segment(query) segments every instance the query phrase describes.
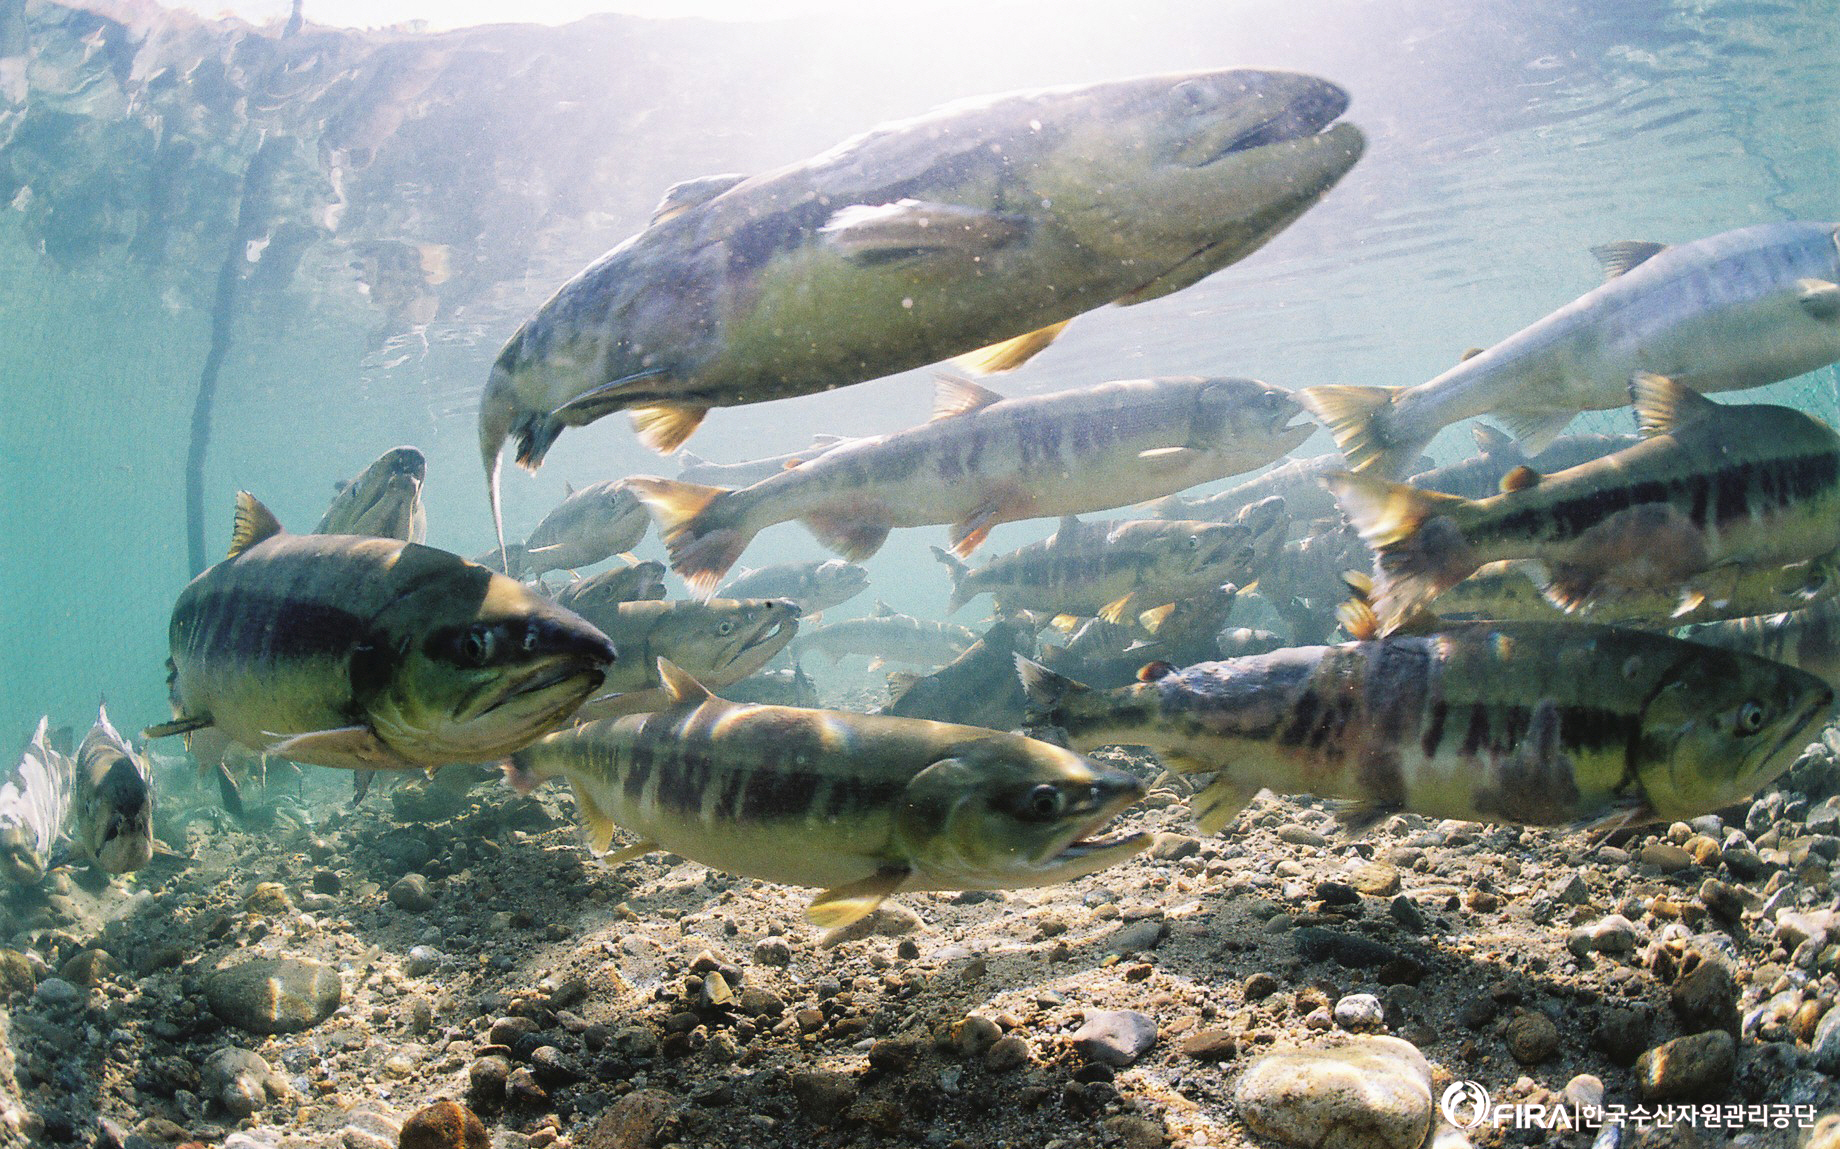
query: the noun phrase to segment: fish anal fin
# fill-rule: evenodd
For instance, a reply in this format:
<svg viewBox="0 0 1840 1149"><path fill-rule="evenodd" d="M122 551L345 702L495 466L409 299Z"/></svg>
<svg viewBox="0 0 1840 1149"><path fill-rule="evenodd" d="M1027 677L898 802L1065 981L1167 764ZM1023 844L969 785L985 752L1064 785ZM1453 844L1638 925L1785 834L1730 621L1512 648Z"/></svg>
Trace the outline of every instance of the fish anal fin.
<svg viewBox="0 0 1840 1149"><path fill-rule="evenodd" d="M949 536L951 552L963 559L984 542L993 528L1002 523L1027 516L1012 501L1002 502L986 501L964 519L952 525Z"/></svg>
<svg viewBox="0 0 1840 1149"><path fill-rule="evenodd" d="M871 876L824 890L807 909L806 916L815 924L824 929L837 929L853 924L872 912L885 900L896 892L909 875L904 869L881 870Z"/></svg>
<svg viewBox="0 0 1840 1149"><path fill-rule="evenodd" d="M1646 438L1670 433L1718 411L1719 404L1669 377L1649 372L1638 372L1631 377L1629 385L1631 400L1636 412L1639 433Z"/></svg>
<svg viewBox="0 0 1840 1149"><path fill-rule="evenodd" d="M237 491L236 507L231 540L226 558L234 558L250 548L282 532L282 527L271 511L249 491Z"/></svg>
<svg viewBox="0 0 1840 1149"><path fill-rule="evenodd" d="M891 530L891 524L863 517L860 513L837 511L815 513L800 520L822 545L852 562L860 562L874 555L884 544Z"/></svg>
<svg viewBox="0 0 1840 1149"><path fill-rule="evenodd" d="M1190 800L1190 811L1198 831L1205 836L1220 832L1251 802L1258 792L1258 787L1248 785L1229 776L1222 775L1216 778Z"/></svg>
<svg viewBox="0 0 1840 1149"><path fill-rule="evenodd" d="M1145 610L1138 615L1139 625L1152 636L1156 635L1176 608L1176 603L1171 603Z"/></svg>
<svg viewBox="0 0 1840 1149"><path fill-rule="evenodd" d="M936 420L958 416L982 409L1002 401L1004 396L971 380L949 375L941 375L936 379L935 398L931 419Z"/></svg>
<svg viewBox="0 0 1840 1149"><path fill-rule="evenodd" d="M602 854L598 860L607 866L617 866L660 850L659 844L650 840L642 840L611 852ZM610 839L600 848L604 849L612 843Z"/></svg>
<svg viewBox="0 0 1840 1149"><path fill-rule="evenodd" d="M1065 320L953 358L951 362L961 369L984 374L1002 373L1019 367L1051 344L1065 329L1070 320Z"/></svg>
<svg viewBox="0 0 1840 1149"><path fill-rule="evenodd" d="M667 454L679 448L698 428L710 409L706 406L686 404L652 404L631 410L631 419L636 435L645 446L661 454Z"/></svg>
<svg viewBox="0 0 1840 1149"><path fill-rule="evenodd" d="M1798 303L1811 318L1823 321L1833 320L1840 315L1840 284L1829 281L1812 278L1804 278L1797 281Z"/></svg>
<svg viewBox="0 0 1840 1149"><path fill-rule="evenodd" d="M656 665L660 679L670 696L672 703L678 705L699 703L713 697L709 690L688 673L666 658L658 657Z"/></svg>
<svg viewBox="0 0 1840 1149"><path fill-rule="evenodd" d="M1522 455L1514 443L1512 437L1500 430L1483 423L1478 422L1471 425L1471 434L1479 453L1485 456L1491 456L1499 452L1510 452L1514 456Z"/></svg>
<svg viewBox="0 0 1840 1149"><path fill-rule="evenodd" d="M1548 410L1516 411L1497 411L1491 414L1518 442L1523 452L1530 455L1545 450L1569 425L1576 413L1572 411L1555 412Z"/></svg>
<svg viewBox="0 0 1840 1149"><path fill-rule="evenodd" d="M1591 254L1598 260L1607 280L1613 279L1627 272L1667 248L1667 244L1649 241L1617 241L1592 247Z"/></svg>
<svg viewBox="0 0 1840 1149"><path fill-rule="evenodd" d="M215 723L209 715L194 716L182 715L169 722L147 727L141 731L141 738L146 739L160 738L183 734L188 735L196 731L210 727Z"/></svg>

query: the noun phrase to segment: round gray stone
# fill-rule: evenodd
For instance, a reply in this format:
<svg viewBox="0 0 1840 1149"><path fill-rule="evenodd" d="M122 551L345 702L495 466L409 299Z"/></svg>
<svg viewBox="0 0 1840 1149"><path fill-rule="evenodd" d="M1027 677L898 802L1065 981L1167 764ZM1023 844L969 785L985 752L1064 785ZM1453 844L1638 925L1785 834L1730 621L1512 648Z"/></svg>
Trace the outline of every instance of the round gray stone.
<svg viewBox="0 0 1840 1149"><path fill-rule="evenodd" d="M1255 1132L1288 1145L1307 1146L1313 1149L1419 1149L1432 1127L1431 1067L1411 1043L1391 1037L1349 1037L1327 1047L1276 1052L1254 1061L1235 1086L1234 1098L1239 1115Z"/></svg>
<svg viewBox="0 0 1840 1149"><path fill-rule="evenodd" d="M1128 1010L1113 1011L1095 1010L1086 1012L1083 1023L1072 1035L1072 1041L1089 1059L1116 1066L1126 1066L1133 1063L1152 1047L1157 1037L1157 1027L1154 1019L1140 1012Z"/></svg>
<svg viewBox="0 0 1840 1149"><path fill-rule="evenodd" d="M281 959L255 959L212 973L206 981L205 994L211 1009L222 1021L253 1033L272 1034L295 1032L315 1026L331 1015L342 1002L342 986L335 970L311 959Z"/></svg>

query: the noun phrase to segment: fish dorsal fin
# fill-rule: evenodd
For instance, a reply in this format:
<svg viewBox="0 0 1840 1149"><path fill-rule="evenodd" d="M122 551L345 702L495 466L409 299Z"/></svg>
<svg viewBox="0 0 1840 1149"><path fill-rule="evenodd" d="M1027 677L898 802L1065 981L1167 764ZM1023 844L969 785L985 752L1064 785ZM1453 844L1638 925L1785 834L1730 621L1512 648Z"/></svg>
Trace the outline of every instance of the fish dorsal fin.
<svg viewBox="0 0 1840 1149"><path fill-rule="evenodd" d="M1717 411L1718 404L1686 386L1666 376L1648 372L1637 372L1631 379L1629 388L1640 434L1646 438L1670 433Z"/></svg>
<svg viewBox="0 0 1840 1149"><path fill-rule="evenodd" d="M937 380L935 401L931 418L935 420L957 416L979 410L1001 401L1003 397L997 393L974 382L960 377L942 375Z"/></svg>
<svg viewBox="0 0 1840 1149"><path fill-rule="evenodd" d="M1471 434L1479 453L1485 456L1491 456L1501 452L1513 451L1519 453L1511 436L1503 431L1483 423L1474 423L1471 428Z"/></svg>
<svg viewBox="0 0 1840 1149"><path fill-rule="evenodd" d="M573 497L576 491L572 484L569 480L565 479L565 498Z"/></svg>
<svg viewBox="0 0 1840 1149"><path fill-rule="evenodd" d="M656 664L660 679L670 698L673 705L699 703L713 697L709 690L688 673L666 658L659 657Z"/></svg>
<svg viewBox="0 0 1840 1149"><path fill-rule="evenodd" d="M648 226L655 226L676 217L693 208L716 198L747 179L746 175L738 173L723 173L684 180L669 186L662 195L651 216Z"/></svg>
<svg viewBox="0 0 1840 1149"><path fill-rule="evenodd" d="M1481 347L1473 346L1465 349L1460 355L1458 362L1462 363L1483 354L1486 349Z"/></svg>
<svg viewBox="0 0 1840 1149"><path fill-rule="evenodd" d="M1050 670L1046 667L1019 653L1014 655L1014 663L1020 681L1030 700L1039 705L1054 706L1075 694L1090 692L1090 688L1083 683Z"/></svg>
<svg viewBox="0 0 1840 1149"><path fill-rule="evenodd" d="M897 612L883 600L877 599L873 609L870 613L869 617L874 618L879 618L892 617Z"/></svg>
<svg viewBox="0 0 1840 1149"><path fill-rule="evenodd" d="M238 491L236 498L236 508L232 537L226 558L234 558L251 547L282 532L282 528L273 513L252 494L246 491Z"/></svg>
<svg viewBox="0 0 1840 1149"><path fill-rule="evenodd" d="M1062 547L1072 545L1075 541L1080 529L1081 523L1076 515L1067 515L1060 518L1056 533L1047 541L1050 547Z"/></svg>
<svg viewBox="0 0 1840 1149"><path fill-rule="evenodd" d="M1501 480L1499 486L1500 491L1505 494L1525 490L1538 484L1542 478L1539 472L1526 465L1519 465L1508 471Z"/></svg>
<svg viewBox="0 0 1840 1149"><path fill-rule="evenodd" d="M1590 252L1600 262L1607 280L1613 279L1627 272L1665 249L1669 245L1647 241L1618 241L1593 247Z"/></svg>

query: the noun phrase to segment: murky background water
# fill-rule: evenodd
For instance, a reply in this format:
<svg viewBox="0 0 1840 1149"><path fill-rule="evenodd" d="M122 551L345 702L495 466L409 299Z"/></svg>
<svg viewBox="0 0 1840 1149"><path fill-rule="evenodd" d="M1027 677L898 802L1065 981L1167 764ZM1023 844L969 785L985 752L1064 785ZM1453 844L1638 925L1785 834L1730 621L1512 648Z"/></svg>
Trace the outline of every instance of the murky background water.
<svg viewBox="0 0 1840 1149"><path fill-rule="evenodd" d="M0 738L21 742L41 712L81 726L102 694L124 730L163 719L167 613L189 573L184 506L189 425L216 318L222 359L203 486L207 553L223 553L236 488L252 489L294 529L312 529L337 481L399 442L428 453L429 543L475 555L491 541L473 415L491 358L519 321L576 269L640 226L670 182L720 171L757 171L802 158L863 129L964 95L1157 72L1245 65L1309 71L1347 86L1370 149L1343 184L1260 253L1194 287L1148 305L1090 313L1022 371L991 381L1010 396L1154 374L1250 375L1283 385L1420 382L1566 302L1599 281L1590 246L1617 239L1686 240L1761 221L1840 218L1840 32L1829 3L1275 0L1221 2L981 4L904 20L869 4L859 16L744 25L606 17L558 29L503 26L427 36L206 23L143 3L0 3L0 533ZM919 370L822 396L714 412L689 447L724 462L803 447L813 433L880 434L927 418L932 373ZM519 537L574 483L678 468L638 446L622 418L565 434L539 476L507 475L508 527ZM867 612L876 596L909 613L938 617L950 586L925 548L944 539L939 528L899 532L870 564L873 589L839 614ZM743 559L750 566L822 553L800 526L767 531ZM1832 367L1770 391L1833 419L1837 378ZM1024 522L997 531L991 552L1044 536L1053 524ZM1625 411L1584 417L1573 430L1628 429ZM1468 434L1457 428L1439 440L1440 454L1462 454Z"/></svg>

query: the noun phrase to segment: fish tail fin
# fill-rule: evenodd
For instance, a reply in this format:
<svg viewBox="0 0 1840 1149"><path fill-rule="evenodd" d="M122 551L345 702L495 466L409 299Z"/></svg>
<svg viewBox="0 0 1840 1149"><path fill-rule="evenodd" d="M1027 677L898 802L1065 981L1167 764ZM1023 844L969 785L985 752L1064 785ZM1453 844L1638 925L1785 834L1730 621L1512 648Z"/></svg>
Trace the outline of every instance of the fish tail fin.
<svg viewBox="0 0 1840 1149"><path fill-rule="evenodd" d="M951 614L960 609L975 593L967 593L962 581L970 570L967 564L947 550L936 545L929 548L937 560L946 566L953 583L953 590L948 604L947 613Z"/></svg>
<svg viewBox="0 0 1840 1149"><path fill-rule="evenodd" d="M1329 430L1352 470L1402 477L1427 445L1431 437L1405 436L1394 425L1394 399L1400 388L1342 385L1325 385L1299 390L1294 397L1314 418Z"/></svg>
<svg viewBox="0 0 1840 1149"><path fill-rule="evenodd" d="M628 480L629 487L653 516L670 557L672 568L700 598L709 598L723 575L734 565L756 532L743 524L729 489L652 477L638 477Z"/></svg>
<svg viewBox="0 0 1840 1149"><path fill-rule="evenodd" d="M515 396L504 373L495 365L480 405L479 428L479 442L486 478L488 501L502 563L506 560L501 495L501 469L504 446L510 434L515 406Z"/></svg>
<svg viewBox="0 0 1840 1149"><path fill-rule="evenodd" d="M1323 480L1368 546L1376 552L1376 574L1371 602L1380 634L1389 633L1420 606L1474 572L1481 562L1459 528L1457 517L1472 504L1469 500L1349 472L1327 474Z"/></svg>

